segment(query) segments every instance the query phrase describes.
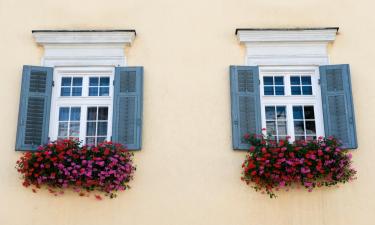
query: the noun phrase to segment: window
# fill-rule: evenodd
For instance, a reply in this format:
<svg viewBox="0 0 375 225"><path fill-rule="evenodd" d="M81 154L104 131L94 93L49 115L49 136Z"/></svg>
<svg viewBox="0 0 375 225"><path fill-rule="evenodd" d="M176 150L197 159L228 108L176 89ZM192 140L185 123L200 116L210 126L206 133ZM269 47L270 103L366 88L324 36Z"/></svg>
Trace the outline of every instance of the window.
<svg viewBox="0 0 375 225"><path fill-rule="evenodd" d="M327 45L334 41L339 27L324 27L322 28L290 28L268 29L246 28L236 29L236 34L240 43L246 47L245 66L230 66L231 107L232 127L232 137L233 149L248 150L249 146L243 138L245 134L260 133L263 127L271 134L271 138L277 140L284 139L287 135L291 136L291 140L310 140L322 136L334 136L341 140L345 148L357 148L356 133L349 64L329 65ZM246 89L240 88L244 86L248 87Z"/></svg>
<svg viewBox="0 0 375 225"><path fill-rule="evenodd" d="M262 123L262 127L266 129L266 133L271 135L275 140L285 139L287 135L293 140L307 140L314 139L318 136L324 136L324 124L322 116L315 118L315 114L322 115L322 103L320 94L319 77L319 72L317 67L296 66L292 67L288 66L270 67L265 66L259 67L262 93L260 99L262 107L261 111Z"/></svg>

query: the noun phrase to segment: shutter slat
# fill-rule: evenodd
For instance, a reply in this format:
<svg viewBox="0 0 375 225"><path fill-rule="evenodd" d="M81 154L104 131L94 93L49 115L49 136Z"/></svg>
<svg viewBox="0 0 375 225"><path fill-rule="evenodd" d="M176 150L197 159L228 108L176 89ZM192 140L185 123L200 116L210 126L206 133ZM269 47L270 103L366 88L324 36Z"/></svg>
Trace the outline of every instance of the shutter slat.
<svg viewBox="0 0 375 225"><path fill-rule="evenodd" d="M320 66L321 86L323 109L324 124L326 136L333 136L342 141L344 148L353 149L357 148L357 142L352 95L350 75L349 65L345 64L341 65L330 65Z"/></svg>
<svg viewBox="0 0 375 225"><path fill-rule="evenodd" d="M130 150L141 150L142 118L143 90L143 67L117 67L115 73L114 101L113 112L113 122L112 141L120 143L127 147Z"/></svg>
<svg viewBox="0 0 375 225"><path fill-rule="evenodd" d="M261 116L260 103L259 80L259 68L255 66L231 66L230 69L231 89L232 127L232 140L234 149L248 150L250 146L244 142L243 138L246 133L253 134L257 133L257 134L261 133Z"/></svg>
<svg viewBox="0 0 375 225"><path fill-rule="evenodd" d="M48 139L51 97L52 90L53 68L33 66L24 66L23 70L20 100L19 114L17 131L16 150L36 150L39 145L47 143Z"/></svg>

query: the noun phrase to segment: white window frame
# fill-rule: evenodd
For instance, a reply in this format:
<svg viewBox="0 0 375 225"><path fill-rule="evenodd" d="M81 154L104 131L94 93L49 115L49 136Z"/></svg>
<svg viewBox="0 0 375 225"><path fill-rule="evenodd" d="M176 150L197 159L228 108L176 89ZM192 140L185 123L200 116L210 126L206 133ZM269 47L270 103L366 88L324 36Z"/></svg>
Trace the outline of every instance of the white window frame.
<svg viewBox="0 0 375 225"><path fill-rule="evenodd" d="M97 107L104 106L108 107L108 117L107 140L111 140L112 130L113 100L113 93L114 67L55 67L53 76L54 84L52 91L49 132L49 136L52 141L57 139L58 135L59 117L59 107L81 107L80 128L80 133L79 138L85 145L87 122L87 107ZM61 77L83 77L82 90L82 96L60 96L61 84ZM110 79L109 96L88 96L89 84L89 77L97 77L108 76Z"/></svg>
<svg viewBox="0 0 375 225"><path fill-rule="evenodd" d="M304 106L308 105L314 106L316 133L316 137L324 136L324 124L322 106L321 93L319 81L319 66L259 66L260 91L261 105L262 127L265 128L266 124L265 106L286 106L287 118L287 134L291 137L291 141L295 141L294 130L294 122L292 108L294 106ZM298 75L302 76L306 75L311 76L312 88L313 95L291 95L290 76L294 75ZM284 96L276 96L264 95L263 76L284 76ZM265 130L263 134L267 134Z"/></svg>

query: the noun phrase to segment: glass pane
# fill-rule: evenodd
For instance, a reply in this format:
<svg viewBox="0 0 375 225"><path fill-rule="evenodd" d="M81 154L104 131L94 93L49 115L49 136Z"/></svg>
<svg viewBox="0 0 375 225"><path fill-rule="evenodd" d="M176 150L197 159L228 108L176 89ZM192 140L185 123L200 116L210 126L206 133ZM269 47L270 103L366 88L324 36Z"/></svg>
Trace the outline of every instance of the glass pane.
<svg viewBox="0 0 375 225"><path fill-rule="evenodd" d="M89 86L99 86L99 79L96 77L93 77L89 78Z"/></svg>
<svg viewBox="0 0 375 225"><path fill-rule="evenodd" d="M73 78L73 86L82 86L82 78L80 77L77 77Z"/></svg>
<svg viewBox="0 0 375 225"><path fill-rule="evenodd" d="M282 120L286 119L286 107L284 106L278 106L276 107L277 113L277 117L279 121L281 119Z"/></svg>
<svg viewBox="0 0 375 225"><path fill-rule="evenodd" d="M70 96L71 88L69 87L62 87L61 90L61 96Z"/></svg>
<svg viewBox="0 0 375 225"><path fill-rule="evenodd" d="M97 143L100 143L105 141L106 137L98 137L97 139Z"/></svg>
<svg viewBox="0 0 375 225"><path fill-rule="evenodd" d="M293 118L296 119L303 119L303 113L302 106L293 106Z"/></svg>
<svg viewBox="0 0 375 225"><path fill-rule="evenodd" d="M305 140L304 136L295 136L295 140L298 141Z"/></svg>
<svg viewBox="0 0 375 225"><path fill-rule="evenodd" d="M273 106L266 106L265 108L266 116L266 120L275 120L275 107Z"/></svg>
<svg viewBox="0 0 375 225"><path fill-rule="evenodd" d="M71 77L62 77L61 86L71 86Z"/></svg>
<svg viewBox="0 0 375 225"><path fill-rule="evenodd" d="M294 85L299 85L300 83L300 77L298 76L291 76L290 79L291 84Z"/></svg>
<svg viewBox="0 0 375 225"><path fill-rule="evenodd" d="M86 144L89 145L95 145L95 138L93 137L87 137L86 140Z"/></svg>
<svg viewBox="0 0 375 225"><path fill-rule="evenodd" d="M267 134L270 133L273 135L276 135L276 125L274 121L267 121L266 124Z"/></svg>
<svg viewBox="0 0 375 225"><path fill-rule="evenodd" d="M70 125L69 136L71 136L78 137L79 135L80 127L80 123L78 122L71 122Z"/></svg>
<svg viewBox="0 0 375 225"><path fill-rule="evenodd" d="M58 135L58 136L63 137L67 137L68 135L68 122L59 122Z"/></svg>
<svg viewBox="0 0 375 225"><path fill-rule="evenodd" d="M312 95L312 86L302 86L302 89L303 95Z"/></svg>
<svg viewBox="0 0 375 225"><path fill-rule="evenodd" d="M311 77L309 76L302 76L301 79L303 85L311 85Z"/></svg>
<svg viewBox="0 0 375 225"><path fill-rule="evenodd" d="M308 136L307 135L306 140L312 140L316 139L316 136Z"/></svg>
<svg viewBox="0 0 375 225"><path fill-rule="evenodd" d="M90 87L89 90L89 96L98 96L98 88L96 87Z"/></svg>
<svg viewBox="0 0 375 225"><path fill-rule="evenodd" d="M284 86L276 86L275 89L275 94L278 95L284 95Z"/></svg>
<svg viewBox="0 0 375 225"><path fill-rule="evenodd" d="M101 77L100 80L100 86L109 86L109 77Z"/></svg>
<svg viewBox="0 0 375 225"><path fill-rule="evenodd" d="M70 120L73 121L80 121L80 107L72 107L71 110Z"/></svg>
<svg viewBox="0 0 375 225"><path fill-rule="evenodd" d="M300 86L293 86L292 85L291 90L292 95L301 95L301 91Z"/></svg>
<svg viewBox="0 0 375 225"><path fill-rule="evenodd" d="M265 86L264 89L264 95L274 95L274 93L273 86Z"/></svg>
<svg viewBox="0 0 375 225"><path fill-rule="evenodd" d="M287 135L287 122L282 121L278 121L278 134L281 135Z"/></svg>
<svg viewBox="0 0 375 225"><path fill-rule="evenodd" d="M304 126L303 121L294 121L294 130L296 135L304 135Z"/></svg>
<svg viewBox="0 0 375 225"><path fill-rule="evenodd" d="M99 136L103 136L107 135L107 122L98 122L98 126L97 135Z"/></svg>
<svg viewBox="0 0 375 225"><path fill-rule="evenodd" d="M283 85L284 84L283 79L283 77L281 76L277 76L273 78L275 79L275 85Z"/></svg>
<svg viewBox="0 0 375 225"><path fill-rule="evenodd" d="M87 120L96 120L97 118L96 114L97 112L97 107L88 107L87 112Z"/></svg>
<svg viewBox="0 0 375 225"><path fill-rule="evenodd" d="M265 85L273 85L273 77L271 76L267 76L263 77L264 86Z"/></svg>
<svg viewBox="0 0 375 225"><path fill-rule="evenodd" d="M59 121L68 121L69 119L69 107L61 107L59 110Z"/></svg>
<svg viewBox="0 0 375 225"><path fill-rule="evenodd" d="M316 133L315 121L306 121L306 134L309 135L315 135Z"/></svg>
<svg viewBox="0 0 375 225"><path fill-rule="evenodd" d="M95 136L96 134L96 122L87 122L87 126L86 133L87 136Z"/></svg>
<svg viewBox="0 0 375 225"><path fill-rule="evenodd" d="M108 120L108 107L99 107L98 121L99 120Z"/></svg>
<svg viewBox="0 0 375 225"><path fill-rule="evenodd" d="M100 87L100 91L99 96L109 96L109 87Z"/></svg>
<svg viewBox="0 0 375 225"><path fill-rule="evenodd" d="M314 116L314 107L312 106L304 106L305 119L312 119L316 118Z"/></svg>
<svg viewBox="0 0 375 225"><path fill-rule="evenodd" d="M72 96L81 96L82 94L82 88L80 87L73 87L72 90Z"/></svg>

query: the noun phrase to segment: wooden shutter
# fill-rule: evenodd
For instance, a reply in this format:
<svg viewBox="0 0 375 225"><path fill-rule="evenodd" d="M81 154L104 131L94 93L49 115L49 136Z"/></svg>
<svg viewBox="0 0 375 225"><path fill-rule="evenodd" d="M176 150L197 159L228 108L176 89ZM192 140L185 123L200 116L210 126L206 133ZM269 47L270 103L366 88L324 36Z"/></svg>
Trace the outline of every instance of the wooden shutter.
<svg viewBox="0 0 375 225"><path fill-rule="evenodd" d="M244 142L243 138L246 133L253 134L261 134L261 116L259 82L259 68L256 66L230 66L231 100L232 129L232 141L234 149L248 150L250 146Z"/></svg>
<svg viewBox="0 0 375 225"><path fill-rule="evenodd" d="M130 150L137 150L141 149L142 119L143 91L143 67L117 67L115 71L114 90L113 119L112 141L123 144L125 146Z"/></svg>
<svg viewBox="0 0 375 225"><path fill-rule="evenodd" d="M350 149L354 149L357 148L357 142L355 120L353 103L351 85L350 72L348 63L341 65L330 65L320 66L320 74L324 121L325 133L326 136L334 136L343 142L343 147Z"/></svg>
<svg viewBox="0 0 375 225"><path fill-rule="evenodd" d="M23 69L21 90L19 112L17 132L16 143L16 150L37 150L38 146L48 142L49 123L50 115L51 98L53 75L53 68L33 66L24 66Z"/></svg>

